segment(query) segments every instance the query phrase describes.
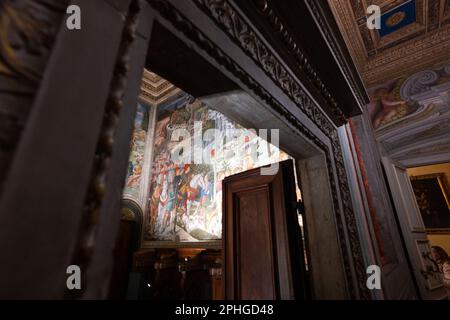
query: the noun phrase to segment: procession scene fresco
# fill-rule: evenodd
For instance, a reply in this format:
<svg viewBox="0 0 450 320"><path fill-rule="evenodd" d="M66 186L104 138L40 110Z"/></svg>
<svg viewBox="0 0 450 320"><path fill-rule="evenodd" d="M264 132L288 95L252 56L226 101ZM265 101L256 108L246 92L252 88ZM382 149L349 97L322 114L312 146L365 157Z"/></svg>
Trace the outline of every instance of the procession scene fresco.
<svg viewBox="0 0 450 320"><path fill-rule="evenodd" d="M153 157L148 218L146 225L145 241L162 241L191 242L217 240L221 238L222 200L222 181L225 177L255 168L289 159L288 155L259 137L254 130L246 130L220 113L208 108L199 101L191 99L177 105L172 104L158 106L153 147ZM213 140L205 138L209 129L216 129ZM184 138L174 137L175 132L180 129L185 131Z"/></svg>

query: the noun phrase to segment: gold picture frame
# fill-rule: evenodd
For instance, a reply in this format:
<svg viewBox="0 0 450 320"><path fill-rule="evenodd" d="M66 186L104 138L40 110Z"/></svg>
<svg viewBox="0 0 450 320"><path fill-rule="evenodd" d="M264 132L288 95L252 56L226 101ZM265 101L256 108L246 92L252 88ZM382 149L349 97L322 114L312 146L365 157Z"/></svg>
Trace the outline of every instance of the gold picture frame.
<svg viewBox="0 0 450 320"><path fill-rule="evenodd" d="M413 188L424 223L427 233L434 234L450 234L450 196L448 184L444 173L436 173L410 177Z"/></svg>

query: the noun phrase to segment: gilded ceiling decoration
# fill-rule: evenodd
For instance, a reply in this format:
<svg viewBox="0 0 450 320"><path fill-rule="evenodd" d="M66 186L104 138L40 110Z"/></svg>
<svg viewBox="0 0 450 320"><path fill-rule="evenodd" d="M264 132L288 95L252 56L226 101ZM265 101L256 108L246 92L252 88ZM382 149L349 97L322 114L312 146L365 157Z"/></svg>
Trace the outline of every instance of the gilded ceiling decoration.
<svg viewBox="0 0 450 320"><path fill-rule="evenodd" d="M141 98L155 105L157 105L173 97L182 91L176 87L172 84L160 76L145 69L141 86Z"/></svg>
<svg viewBox="0 0 450 320"><path fill-rule="evenodd" d="M382 83L387 80L403 76L408 76L417 71L440 64L450 59L450 0L328 0L331 8L348 47L367 87ZM381 30L369 30L366 24L367 20L366 8L372 4L381 6Z"/></svg>

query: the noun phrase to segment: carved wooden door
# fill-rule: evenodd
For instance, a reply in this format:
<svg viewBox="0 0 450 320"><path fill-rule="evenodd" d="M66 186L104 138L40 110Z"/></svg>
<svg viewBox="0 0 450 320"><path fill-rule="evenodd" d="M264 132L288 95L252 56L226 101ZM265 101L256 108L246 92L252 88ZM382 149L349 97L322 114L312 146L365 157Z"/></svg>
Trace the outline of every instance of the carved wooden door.
<svg viewBox="0 0 450 320"><path fill-rule="evenodd" d="M296 200L293 161L289 160L279 163L279 170L273 175L262 175L260 169L251 170L225 179L223 187L223 221L224 271L224 299L238 300L245 299L252 300L301 299L305 297L305 270L303 252L303 247L296 209Z"/></svg>

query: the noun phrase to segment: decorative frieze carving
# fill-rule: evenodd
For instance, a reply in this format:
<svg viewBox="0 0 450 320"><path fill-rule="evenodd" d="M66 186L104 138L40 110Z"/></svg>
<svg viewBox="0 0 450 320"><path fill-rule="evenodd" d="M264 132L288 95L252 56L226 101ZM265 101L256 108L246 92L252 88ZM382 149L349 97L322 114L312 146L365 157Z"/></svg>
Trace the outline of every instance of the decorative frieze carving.
<svg viewBox="0 0 450 320"><path fill-rule="evenodd" d="M273 79L278 83L279 87L292 97L296 97L295 102L301 107L300 103L306 94L298 80L294 78L272 51L257 35L255 31L239 14L228 0L194 0L208 15L214 18L219 27L225 31L240 47L244 49L251 58ZM346 122L345 117L335 100L311 65L306 57L300 50L289 33L286 28L270 8L267 1L255 1L260 11L270 22L275 30L280 34L288 48L295 57L298 63L299 68L305 73L313 84L320 92L332 111L338 126ZM317 113L323 113L318 108Z"/></svg>
<svg viewBox="0 0 450 320"><path fill-rule="evenodd" d="M312 66L296 41L290 31L277 14L272 8L271 4L271 0L253 0L258 9L262 17L266 19L274 32L282 41L285 45L289 53L296 59L298 68L306 74L309 79L319 90L332 109L336 116L341 117L342 113L337 103L328 89ZM311 7L315 13L315 17L321 25L324 32L327 30L324 26L324 22L316 7L315 3L312 3ZM330 41L331 37L327 34L327 38L332 46L337 58L340 59L341 65L345 65L342 60L340 54L336 54L338 51L335 45L334 41ZM347 70L344 70L348 80L349 79ZM351 86L354 90L355 86Z"/></svg>
<svg viewBox="0 0 450 320"><path fill-rule="evenodd" d="M320 28L340 65L345 66L348 64L344 60L340 50L334 38L330 33L330 29L320 13L317 2L313 0L306 0L306 2L320 27ZM346 79L347 79L347 83L351 86L352 90L356 97L359 103L361 108L366 104L366 98L362 96L362 93L353 79L353 76L349 73L348 69L344 67L342 70Z"/></svg>

